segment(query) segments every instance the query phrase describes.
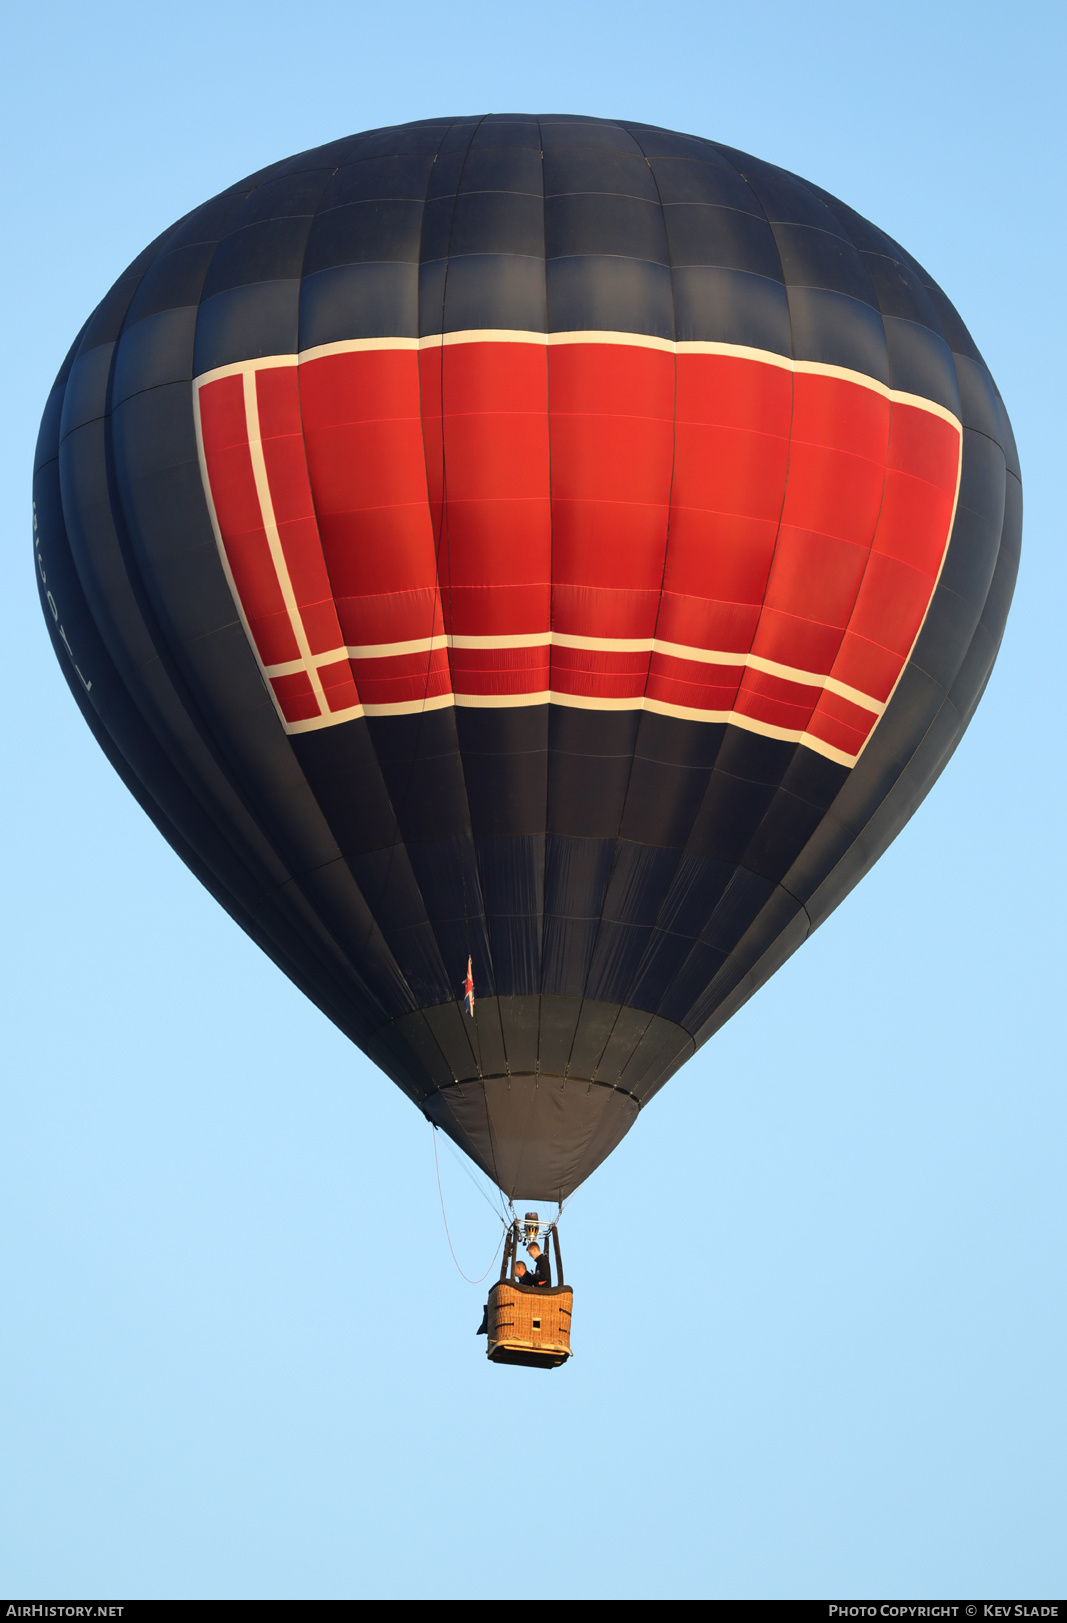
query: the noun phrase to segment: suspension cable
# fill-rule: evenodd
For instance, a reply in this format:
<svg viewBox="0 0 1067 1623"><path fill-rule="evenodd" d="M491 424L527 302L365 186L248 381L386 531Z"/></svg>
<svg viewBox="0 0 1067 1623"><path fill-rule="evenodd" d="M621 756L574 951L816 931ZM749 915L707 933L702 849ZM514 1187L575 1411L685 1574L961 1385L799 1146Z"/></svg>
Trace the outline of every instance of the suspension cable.
<svg viewBox="0 0 1067 1623"><path fill-rule="evenodd" d="M496 1241L489 1265L481 1277L476 1278L466 1275L458 1261L452 1242L448 1226L440 1174L436 1139L438 1129L434 1126L433 1135L435 1166L439 1196L446 1237L454 1263L464 1280L472 1284L480 1284L487 1278L494 1265L500 1241Z"/></svg>
<svg viewBox="0 0 1067 1623"><path fill-rule="evenodd" d="M494 1205L493 1201L475 1177L466 1161L446 1134L445 1140L446 1146L453 1158L494 1214L506 1227L508 1222L503 1203L503 1198L499 1190L494 1187L498 1204Z"/></svg>

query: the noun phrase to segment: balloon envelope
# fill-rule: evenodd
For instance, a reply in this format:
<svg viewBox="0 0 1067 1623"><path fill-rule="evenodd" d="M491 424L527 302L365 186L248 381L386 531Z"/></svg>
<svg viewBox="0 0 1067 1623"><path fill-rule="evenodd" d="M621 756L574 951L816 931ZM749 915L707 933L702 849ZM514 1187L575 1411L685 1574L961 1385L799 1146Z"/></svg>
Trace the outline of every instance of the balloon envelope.
<svg viewBox="0 0 1067 1623"><path fill-rule="evenodd" d="M35 546L44 612L64 674L100 745L171 845L255 941L509 1195L563 1199L610 1152L650 1098L836 906L909 819L953 751L987 682L1011 600L1022 523L1019 470L1007 414L979 353L947 298L900 246L818 187L725 146L645 126L592 119L495 117L432 121L369 132L273 165L203 205L160 236L108 292L74 344L43 415L35 478Z"/></svg>

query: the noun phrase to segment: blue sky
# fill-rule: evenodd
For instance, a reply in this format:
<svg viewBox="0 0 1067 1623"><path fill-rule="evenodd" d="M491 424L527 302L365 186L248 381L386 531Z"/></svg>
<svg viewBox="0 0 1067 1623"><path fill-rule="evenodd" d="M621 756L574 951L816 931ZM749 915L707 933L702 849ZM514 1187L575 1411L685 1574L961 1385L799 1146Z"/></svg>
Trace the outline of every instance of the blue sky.
<svg viewBox="0 0 1067 1623"><path fill-rule="evenodd" d="M219 3L153 8L98 1L8 11L3 74L6 354L0 439L2 653L7 694L0 1211L0 1591L21 1596L1044 1596L1065 1590L1065 1312L1063 990L1063 389L1064 21L1052 5L738 6L575 3L542 7ZM131 258L170 221L241 175L289 153L362 128L450 112L569 111L647 120L722 140L812 178L900 239L945 286L1001 386L1019 440L1026 504L1023 569L999 664L966 740L915 820L842 909L670 1085L567 1210L563 1253L576 1287L573 1364L551 1375L488 1366L474 1334L484 1293L455 1272L442 1226L430 1131L421 1117L265 960L181 866L110 770L70 701L40 622L31 570L29 481L37 422L52 378L81 322ZM500 1230L488 1204L441 1139L441 1175L455 1249L468 1274L484 1269Z"/></svg>

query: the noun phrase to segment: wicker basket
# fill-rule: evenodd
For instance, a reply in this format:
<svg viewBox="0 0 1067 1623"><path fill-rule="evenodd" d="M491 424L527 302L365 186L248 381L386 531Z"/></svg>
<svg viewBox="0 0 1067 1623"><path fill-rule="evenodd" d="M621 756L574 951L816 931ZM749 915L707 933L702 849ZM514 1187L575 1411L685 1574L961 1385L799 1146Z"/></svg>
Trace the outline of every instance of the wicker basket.
<svg viewBox="0 0 1067 1623"><path fill-rule="evenodd" d="M547 1368L556 1367L571 1357L570 1332L573 1292L569 1286L545 1287L525 1287L506 1280L495 1283L490 1289L488 1304L488 1338L487 1355L491 1361Z"/></svg>

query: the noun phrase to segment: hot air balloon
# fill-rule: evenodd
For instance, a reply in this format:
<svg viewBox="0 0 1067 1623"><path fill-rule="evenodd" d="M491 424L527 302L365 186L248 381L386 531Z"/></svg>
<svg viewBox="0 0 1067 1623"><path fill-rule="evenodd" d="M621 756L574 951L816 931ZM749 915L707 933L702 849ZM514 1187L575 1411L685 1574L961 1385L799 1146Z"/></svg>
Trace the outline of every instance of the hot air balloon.
<svg viewBox="0 0 1067 1623"><path fill-rule="evenodd" d="M1020 470L1005 408L977 349L945 294L899 245L818 186L721 144L635 123L518 116L430 120L352 136L265 168L182 218L133 263L93 312L66 358L43 415L34 482L35 559L46 623L67 682L99 744L165 838L246 933L507 1195L562 1202L614 1148L651 1098L837 906L911 817L961 739L990 674L1009 608L1022 532Z"/></svg>

